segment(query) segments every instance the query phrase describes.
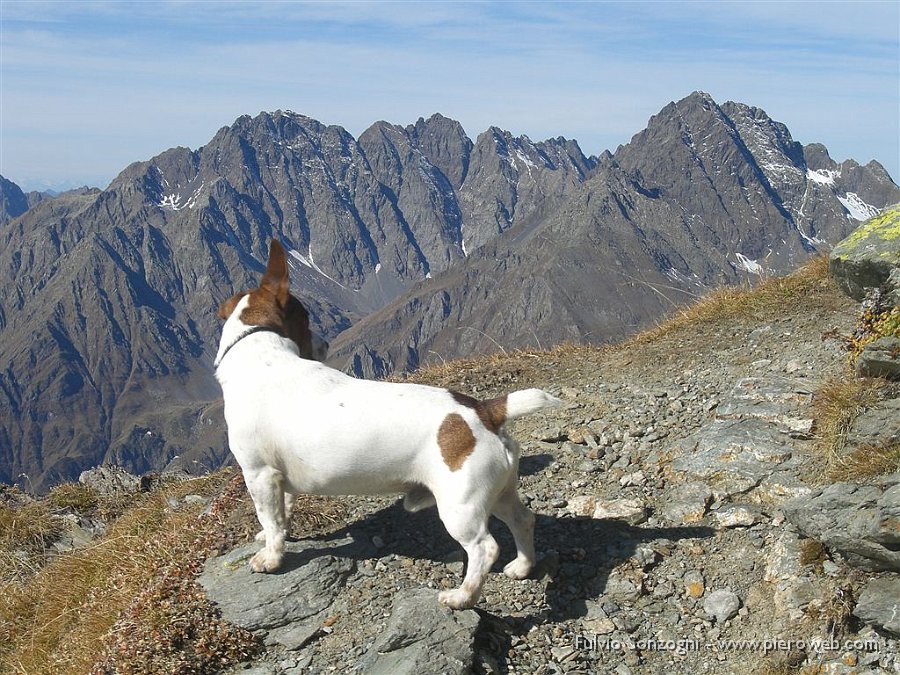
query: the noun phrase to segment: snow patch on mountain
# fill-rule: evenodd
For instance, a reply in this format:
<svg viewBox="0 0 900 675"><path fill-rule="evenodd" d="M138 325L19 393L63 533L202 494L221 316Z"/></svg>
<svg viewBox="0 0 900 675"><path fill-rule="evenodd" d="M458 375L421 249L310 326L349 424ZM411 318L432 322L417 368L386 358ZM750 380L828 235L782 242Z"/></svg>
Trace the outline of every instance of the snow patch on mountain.
<svg viewBox="0 0 900 675"><path fill-rule="evenodd" d="M750 273L760 275L763 273L764 269L756 260L752 260L737 251L735 255L741 267Z"/></svg>
<svg viewBox="0 0 900 675"><path fill-rule="evenodd" d="M859 221L863 221L875 216L879 213L879 209L865 202L855 193L851 192L847 192L845 197L836 197L848 212L848 217L852 218Z"/></svg>
<svg viewBox="0 0 900 675"><path fill-rule="evenodd" d="M808 169L806 175L808 181L822 185L835 185L835 179L841 177L841 171L825 170L812 170Z"/></svg>

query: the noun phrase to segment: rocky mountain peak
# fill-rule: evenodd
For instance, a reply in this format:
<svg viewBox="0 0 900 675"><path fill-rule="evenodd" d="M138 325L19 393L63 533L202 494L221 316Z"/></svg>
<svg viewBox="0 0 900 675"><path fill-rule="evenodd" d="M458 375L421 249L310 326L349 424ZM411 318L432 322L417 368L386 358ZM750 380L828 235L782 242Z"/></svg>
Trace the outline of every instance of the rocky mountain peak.
<svg viewBox="0 0 900 675"><path fill-rule="evenodd" d="M28 210L29 206L28 200L19 186L0 175L0 225L23 214Z"/></svg>

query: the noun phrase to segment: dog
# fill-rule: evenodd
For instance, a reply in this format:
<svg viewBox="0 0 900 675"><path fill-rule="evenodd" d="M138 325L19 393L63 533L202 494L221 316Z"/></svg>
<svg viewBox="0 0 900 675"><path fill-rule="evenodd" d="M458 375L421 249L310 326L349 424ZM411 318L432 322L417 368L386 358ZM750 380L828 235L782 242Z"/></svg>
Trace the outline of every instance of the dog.
<svg viewBox="0 0 900 675"><path fill-rule="evenodd" d="M272 241L265 273L258 288L235 295L220 305L219 316L225 320L215 365L217 378L223 390L229 445L241 468L262 529L257 538L265 546L249 561L253 572L273 572L281 566L291 505L296 494L341 495L404 494L404 508L413 512L436 505L440 518L450 535L463 547L469 560L462 586L439 593L439 603L456 610L476 605L486 578L500 551L487 526L491 514L505 523L513 534L518 555L503 570L513 580L527 577L535 565L533 514L521 503L517 491L520 448L505 430L506 421L546 408L562 405L560 400L539 389L529 389L482 401L446 389L409 383L389 383L356 379L320 363L327 353L327 343L310 331L308 314L302 303L290 294L286 253L277 239Z"/></svg>

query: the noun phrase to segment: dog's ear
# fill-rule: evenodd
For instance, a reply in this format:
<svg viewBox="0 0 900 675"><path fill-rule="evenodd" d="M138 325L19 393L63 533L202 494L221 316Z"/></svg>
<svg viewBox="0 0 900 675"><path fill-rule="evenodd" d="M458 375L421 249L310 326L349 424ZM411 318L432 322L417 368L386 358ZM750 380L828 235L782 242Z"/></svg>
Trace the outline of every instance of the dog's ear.
<svg viewBox="0 0 900 675"><path fill-rule="evenodd" d="M266 270L261 282L261 287L266 288L273 293L279 305L283 307L287 304L289 296L289 287L288 268L285 251L279 241L273 239L270 246L269 257Z"/></svg>

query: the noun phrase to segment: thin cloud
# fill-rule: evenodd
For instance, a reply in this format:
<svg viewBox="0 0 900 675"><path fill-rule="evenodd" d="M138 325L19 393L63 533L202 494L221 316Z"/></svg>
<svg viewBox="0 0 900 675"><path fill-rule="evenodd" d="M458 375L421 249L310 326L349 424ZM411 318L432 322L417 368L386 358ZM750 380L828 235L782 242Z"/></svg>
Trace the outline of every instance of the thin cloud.
<svg viewBox="0 0 900 675"><path fill-rule="evenodd" d="M0 172L14 179L43 177L53 181L85 182L84 175L112 177L131 161L148 158L174 145L200 146L239 115L286 107L347 129L356 136L379 118L404 124L437 111L460 120L472 137L494 124L537 139L560 135L579 140L586 152L595 153L628 141L666 103L701 88L721 102L730 99L757 105L788 126L799 140L824 142L837 158L880 159L896 178L900 169L898 78L898 7L896 3L663 3L526 3L452 2L413 6L408 3L185 2L144 3L3 2ZM85 154L77 137L102 138L114 139L108 152Z"/></svg>

